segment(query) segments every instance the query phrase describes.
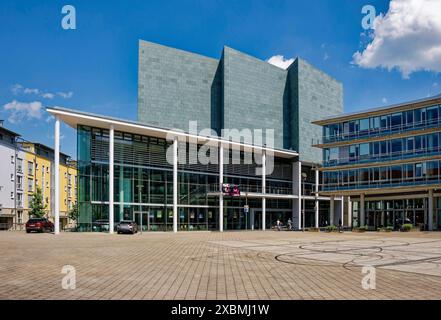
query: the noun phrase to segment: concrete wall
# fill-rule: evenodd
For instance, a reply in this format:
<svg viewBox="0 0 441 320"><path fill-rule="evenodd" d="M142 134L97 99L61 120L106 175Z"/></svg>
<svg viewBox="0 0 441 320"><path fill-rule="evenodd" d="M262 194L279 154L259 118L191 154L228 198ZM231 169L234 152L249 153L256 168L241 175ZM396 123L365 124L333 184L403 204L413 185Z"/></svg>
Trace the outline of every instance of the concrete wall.
<svg viewBox="0 0 441 320"><path fill-rule="evenodd" d="M290 77L291 96L292 106L292 148L300 153L300 160L307 162L320 163L322 158L322 150L310 146L320 139L322 135L322 127L311 124L312 121L318 120L343 113L343 88L342 84L328 75L314 67L302 59L297 59L289 69Z"/></svg>
<svg viewBox="0 0 441 320"><path fill-rule="evenodd" d="M151 125L188 130L188 121L197 119L199 128L213 128L220 134L220 129L274 129L274 148L295 150L299 152L301 161L312 163L321 163L322 157L321 150L311 146L314 140L320 139L322 134L320 126L314 125L310 122L343 113L343 91L342 84L303 60L297 58L287 71L228 47L224 47L222 58L218 60L140 40L139 55L139 78L138 121Z"/></svg>
<svg viewBox="0 0 441 320"><path fill-rule="evenodd" d="M218 77L219 60L214 59L145 41L139 41L138 101L138 121L148 124L168 128L176 128L188 131L188 122L197 120L199 129L212 127L212 118L217 119L220 105L220 83Z"/></svg>
<svg viewBox="0 0 441 320"><path fill-rule="evenodd" d="M274 143L276 148L283 148L283 135L284 131L283 124L285 103L284 98L286 84L287 72L264 61L255 58L225 46L223 55L224 63L224 81L223 85L224 95L224 119L223 124L226 129L242 129L246 128L253 129L273 129L274 131Z"/></svg>

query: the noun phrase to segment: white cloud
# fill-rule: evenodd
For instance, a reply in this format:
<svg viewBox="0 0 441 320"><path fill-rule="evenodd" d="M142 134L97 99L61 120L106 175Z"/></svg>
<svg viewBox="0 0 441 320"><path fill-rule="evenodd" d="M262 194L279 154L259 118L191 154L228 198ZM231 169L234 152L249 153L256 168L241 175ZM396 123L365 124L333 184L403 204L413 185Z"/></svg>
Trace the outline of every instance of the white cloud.
<svg viewBox="0 0 441 320"><path fill-rule="evenodd" d="M285 59L283 55L275 55L268 59L267 62L273 65L286 70L295 60L294 58L289 59Z"/></svg>
<svg viewBox="0 0 441 320"><path fill-rule="evenodd" d="M441 0L391 0L389 9L387 13L379 15L374 21L374 29L372 33L372 40L362 52L356 52L353 56L353 63L363 68L375 68L380 67L389 70L398 69L404 78L409 78L410 74L417 71L426 71L441 72Z"/></svg>
<svg viewBox="0 0 441 320"><path fill-rule="evenodd" d="M44 107L41 102L37 101L26 103L28 102L21 102L14 100L13 101L4 105L3 109L9 113L8 121L12 123L17 123L21 122L25 120L40 119L42 118L42 111Z"/></svg>
<svg viewBox="0 0 441 320"><path fill-rule="evenodd" d="M23 93L26 94L33 94L38 95L40 94L40 90L39 89L31 88L24 88Z"/></svg>
<svg viewBox="0 0 441 320"><path fill-rule="evenodd" d="M52 93L43 93L41 96L46 99L52 99L56 96Z"/></svg>
<svg viewBox="0 0 441 320"><path fill-rule="evenodd" d="M23 94L27 95L30 94L40 96L41 98L48 99L52 99L58 96L65 99L69 99L73 96L73 92L72 91L66 92L57 92L56 94L35 88L27 88L20 84L16 84L11 87L11 92L15 95Z"/></svg>
<svg viewBox="0 0 441 320"><path fill-rule="evenodd" d="M58 92L57 94L61 97L65 99L69 99L73 96L73 92L71 91L67 92Z"/></svg>
<svg viewBox="0 0 441 320"><path fill-rule="evenodd" d="M389 103L388 102L387 98L383 97L382 99L382 103L385 104Z"/></svg>
<svg viewBox="0 0 441 320"><path fill-rule="evenodd" d="M15 95L19 94L23 89L23 86L19 84L16 84L11 87L11 92Z"/></svg>

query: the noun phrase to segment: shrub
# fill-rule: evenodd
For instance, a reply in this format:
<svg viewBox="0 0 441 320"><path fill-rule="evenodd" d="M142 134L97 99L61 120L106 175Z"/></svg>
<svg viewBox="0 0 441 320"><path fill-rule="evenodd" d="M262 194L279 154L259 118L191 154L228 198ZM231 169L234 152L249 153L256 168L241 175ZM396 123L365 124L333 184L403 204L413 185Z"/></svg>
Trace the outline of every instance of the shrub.
<svg viewBox="0 0 441 320"><path fill-rule="evenodd" d="M338 228L334 225L329 225L331 226L328 226L324 229L328 232L333 232L338 230Z"/></svg>
<svg viewBox="0 0 441 320"><path fill-rule="evenodd" d="M363 227L359 227L353 228L353 231L356 232L364 232L368 229L364 226Z"/></svg>
<svg viewBox="0 0 441 320"><path fill-rule="evenodd" d="M413 229L413 225L411 224L405 224L402 226L402 230L406 232L407 232Z"/></svg>

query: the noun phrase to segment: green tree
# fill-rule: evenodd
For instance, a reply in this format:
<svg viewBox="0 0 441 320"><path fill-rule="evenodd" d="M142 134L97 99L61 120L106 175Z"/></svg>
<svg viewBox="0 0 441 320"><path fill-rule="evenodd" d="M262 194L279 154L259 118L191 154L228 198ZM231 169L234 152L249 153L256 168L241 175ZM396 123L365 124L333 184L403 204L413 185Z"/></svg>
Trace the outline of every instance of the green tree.
<svg viewBox="0 0 441 320"><path fill-rule="evenodd" d="M41 188L37 187L36 190L33 195L29 206L31 208L30 215L34 217L39 218L43 217L45 214L46 204L43 203L43 197Z"/></svg>
<svg viewBox="0 0 441 320"><path fill-rule="evenodd" d="M70 211L68 212L68 216L71 220L76 221L77 221L78 217L78 206L76 202L72 207Z"/></svg>

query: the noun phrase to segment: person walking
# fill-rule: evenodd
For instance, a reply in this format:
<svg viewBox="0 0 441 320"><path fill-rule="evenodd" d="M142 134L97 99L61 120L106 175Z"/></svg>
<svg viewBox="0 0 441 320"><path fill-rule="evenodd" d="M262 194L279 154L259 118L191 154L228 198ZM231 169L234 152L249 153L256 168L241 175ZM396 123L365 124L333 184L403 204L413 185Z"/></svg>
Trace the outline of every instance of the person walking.
<svg viewBox="0 0 441 320"><path fill-rule="evenodd" d="M339 232L342 232L342 221L343 220L339 219L338 228Z"/></svg>
<svg viewBox="0 0 441 320"><path fill-rule="evenodd" d="M292 229L292 222L290 218L289 218L287 223L288 225L288 230L291 231Z"/></svg>
<svg viewBox="0 0 441 320"><path fill-rule="evenodd" d="M281 223L279 219L278 219L276 223L277 229L279 232L281 229Z"/></svg>

